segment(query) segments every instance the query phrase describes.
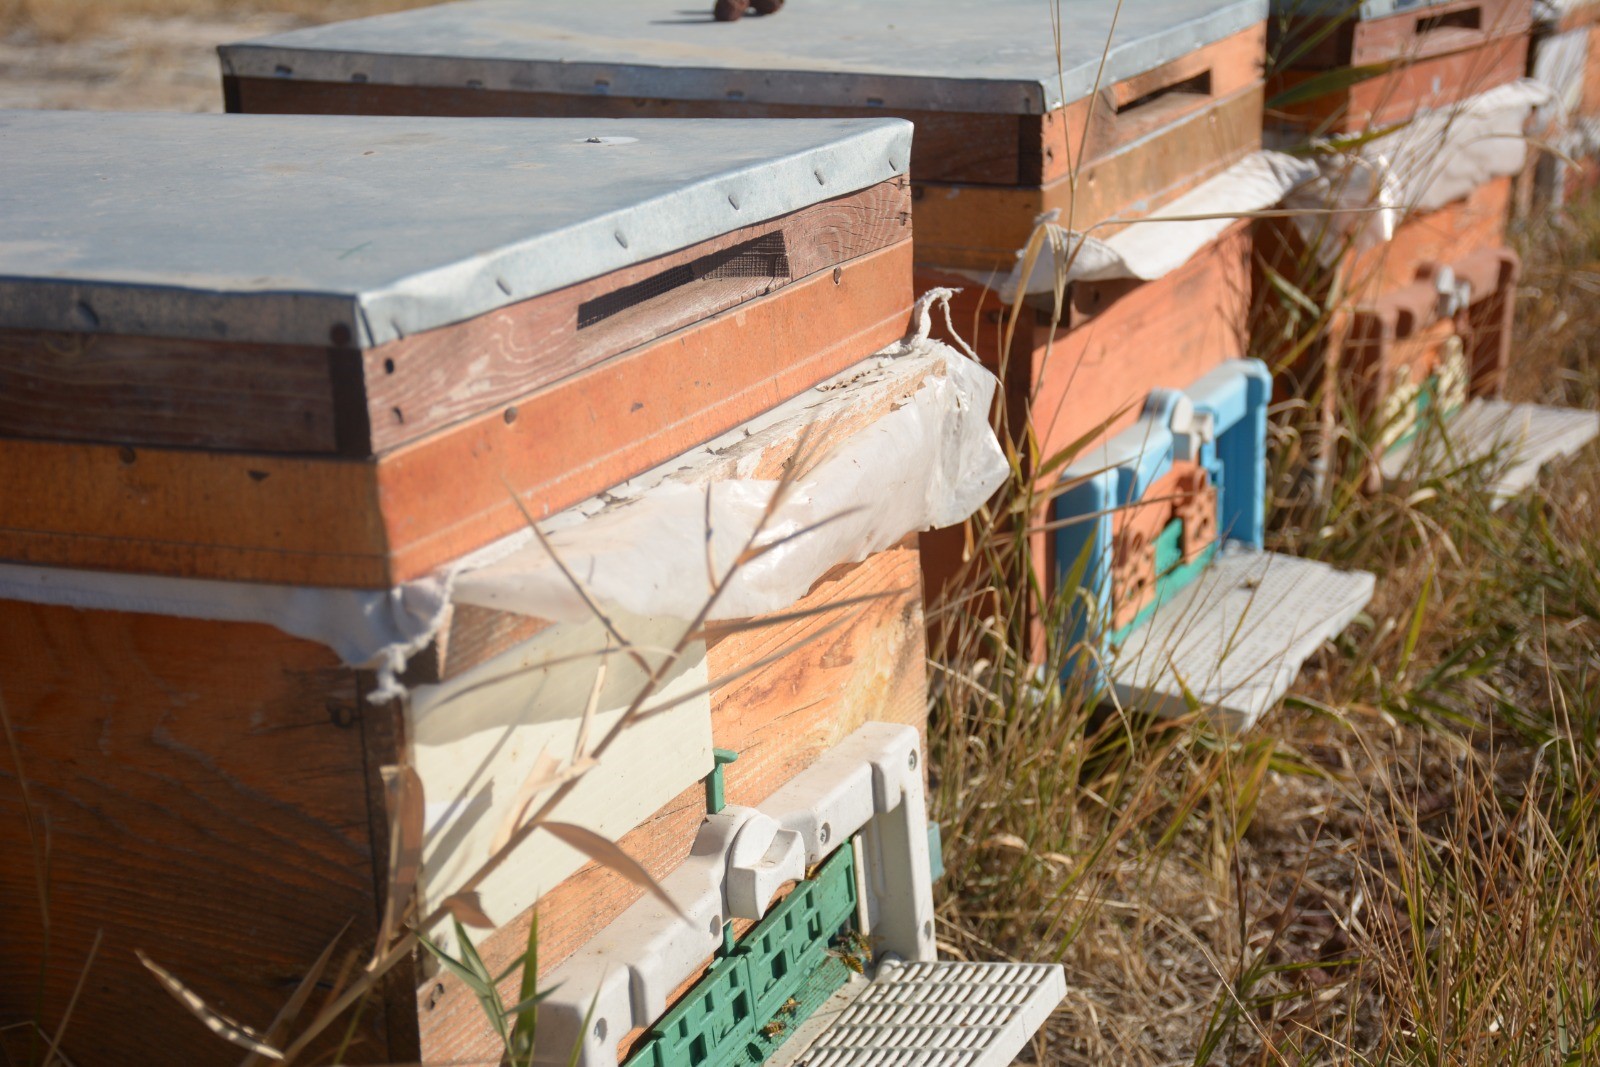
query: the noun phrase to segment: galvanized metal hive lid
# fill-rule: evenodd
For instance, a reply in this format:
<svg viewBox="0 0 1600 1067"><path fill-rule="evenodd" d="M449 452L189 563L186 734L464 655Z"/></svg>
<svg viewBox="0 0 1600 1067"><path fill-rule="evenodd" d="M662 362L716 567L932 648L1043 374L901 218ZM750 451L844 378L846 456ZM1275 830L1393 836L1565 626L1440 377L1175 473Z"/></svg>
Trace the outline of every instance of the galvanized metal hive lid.
<svg viewBox="0 0 1600 1067"><path fill-rule="evenodd" d="M720 120L458 119L189 115L0 111L0 327L305 344L354 343L365 347L462 320L903 175L909 155L912 125L901 120Z"/></svg>
<svg viewBox="0 0 1600 1067"><path fill-rule="evenodd" d="M225 72L251 77L673 99L1020 114L1038 114L1093 93L1104 53L1103 85L1137 75L1266 19L1268 0L1144 0L1120 5L1103 0L1060 0L1061 52L1058 62L1051 4L1036 0L813 0L789 4L778 16L715 24L709 0L700 5L705 14L659 0L618 0L598 5L556 0L470 0L463 2L290 32L221 48Z"/></svg>

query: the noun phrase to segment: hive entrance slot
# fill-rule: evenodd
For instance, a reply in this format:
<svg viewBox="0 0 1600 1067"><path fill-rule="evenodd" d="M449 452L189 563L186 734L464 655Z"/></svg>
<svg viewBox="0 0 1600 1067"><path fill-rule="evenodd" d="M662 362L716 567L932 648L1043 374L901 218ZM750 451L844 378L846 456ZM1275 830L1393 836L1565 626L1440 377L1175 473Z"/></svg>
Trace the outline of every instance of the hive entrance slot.
<svg viewBox="0 0 1600 1067"><path fill-rule="evenodd" d="M1119 117L1168 98L1175 98L1167 102L1174 103L1186 98L1211 96L1211 71L1206 70L1187 78L1160 86L1134 98L1117 103L1115 111Z"/></svg>
<svg viewBox="0 0 1600 1067"><path fill-rule="evenodd" d="M1472 7L1437 15L1418 18L1415 27L1415 36L1421 36L1442 29L1459 29L1475 31L1482 28L1482 13L1480 7Z"/></svg>
<svg viewBox="0 0 1600 1067"><path fill-rule="evenodd" d="M710 311L719 310L759 295L792 279L784 234L779 231L709 254L583 302L577 309L577 329L586 330L625 314L644 316L685 305L706 305Z"/></svg>

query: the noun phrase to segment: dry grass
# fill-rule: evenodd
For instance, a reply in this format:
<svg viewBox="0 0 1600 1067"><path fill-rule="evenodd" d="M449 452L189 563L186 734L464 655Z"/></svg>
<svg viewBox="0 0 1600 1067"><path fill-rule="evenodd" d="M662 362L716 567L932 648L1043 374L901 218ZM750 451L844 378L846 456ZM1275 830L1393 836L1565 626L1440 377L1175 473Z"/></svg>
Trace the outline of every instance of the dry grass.
<svg viewBox="0 0 1600 1067"><path fill-rule="evenodd" d="M1327 493L1305 495L1294 462L1280 464L1274 546L1378 572L1381 586L1366 619L1308 668L1289 707L1252 734L1219 737L1202 721L1156 723L1091 711L1085 693L1036 692L1022 668L1021 635L953 611L959 639L936 702L937 815L950 827L942 936L954 954L1062 961L1072 992L1036 1048L1038 1063L1279 1063L1574 1064L1600 1060L1600 459L1592 451L1550 476L1540 491L1494 513L1475 477L1406 494L1363 494L1337 477ZM1513 397L1600 408L1599 203L1522 238L1525 263ZM1007 554L1003 522L995 522L978 541L1014 573L1027 567ZM1280 412L1278 453L1294 452L1300 439L1292 410ZM1016 605L1000 590L998 620ZM1062 664L1071 650L1049 649L1050 663Z"/></svg>
<svg viewBox="0 0 1600 1067"><path fill-rule="evenodd" d="M18 31L29 32L48 42L68 41L109 32L118 20L134 18L234 18L257 13L285 14L310 22L329 22L421 6L431 0L0 0L0 37Z"/></svg>

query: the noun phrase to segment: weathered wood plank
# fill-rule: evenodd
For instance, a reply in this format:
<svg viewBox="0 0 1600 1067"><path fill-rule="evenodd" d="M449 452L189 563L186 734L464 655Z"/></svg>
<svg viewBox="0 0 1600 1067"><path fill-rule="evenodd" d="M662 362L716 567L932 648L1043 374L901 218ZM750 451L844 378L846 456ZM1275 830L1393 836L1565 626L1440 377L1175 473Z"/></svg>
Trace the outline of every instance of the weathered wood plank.
<svg viewBox="0 0 1600 1067"><path fill-rule="evenodd" d="M1051 183L1158 130L1254 86L1262 80L1266 54L1267 23L1260 23L1143 73L1102 89L1099 94L1043 116L1023 118L1023 167L1017 184L1034 185ZM1164 89L1204 78L1204 91L1179 92L1138 103ZM916 180L945 180L912 169Z"/></svg>
<svg viewBox="0 0 1600 1067"><path fill-rule="evenodd" d="M1352 133L1405 121L1419 110L1446 108L1479 93L1515 80L1525 74L1529 44L1526 34L1495 39L1469 49L1402 62L1392 70L1347 87L1270 113L1272 120L1330 133ZM1295 70L1275 75L1268 83L1268 97L1294 88L1321 74L1317 71Z"/></svg>
<svg viewBox="0 0 1600 1067"><path fill-rule="evenodd" d="M731 231L717 239L486 315L451 328L417 335L363 353L373 452L380 453L539 388L721 312L905 239L910 229L909 184L897 179L772 220ZM589 327L579 328L580 308L591 301L777 235L782 242L782 272L702 280L682 286Z"/></svg>
<svg viewBox="0 0 1600 1067"><path fill-rule="evenodd" d="M0 434L32 438L233 449L269 452L333 452L338 449L335 403L330 381L330 352L308 347L244 344L224 346L202 341L128 336L0 330Z"/></svg>
<svg viewBox="0 0 1600 1067"><path fill-rule="evenodd" d="M38 817L49 827L52 944L46 960L15 764L0 751L0 903L11 920L0 945L0 966L8 976L35 975L44 963L47 1028L53 1028L73 990L96 930L105 938L66 1036L65 1052L77 1063L236 1064L240 1051L214 1037L161 988L133 954L141 948L221 1010L251 1025L266 1026L326 944L349 922L346 946L358 947L376 931L368 800L354 676L327 649L265 627L0 602L0 678ZM360 1029L352 1056L361 1062L391 1061L382 1018L375 1012ZM0 1015L28 1019L36 1007L34 981L0 981Z"/></svg>
<svg viewBox="0 0 1600 1067"><path fill-rule="evenodd" d="M394 451L375 463L24 441L0 442L0 496L7 500L0 557L44 564L283 583L382 588L410 579L516 529L524 520L507 493L508 483L537 514L550 514L630 477L765 411L899 338L906 330L911 299L909 240L887 248L748 303L568 378L509 405Z"/></svg>
<svg viewBox="0 0 1600 1067"><path fill-rule="evenodd" d="M801 104L763 104L735 101L681 101L596 95L574 95L445 87L360 84L224 76L224 88L229 110L247 113L367 115L640 118L802 118L809 117L870 118L903 117L916 123L909 173L937 180L1008 184L1018 180L1017 115L858 108L816 108Z"/></svg>
<svg viewBox="0 0 1600 1067"><path fill-rule="evenodd" d="M1476 47L1496 38L1527 34L1533 17L1531 0L1458 0L1409 9L1377 19L1342 17L1355 11L1354 7L1329 19L1294 17L1283 34L1275 35L1275 53L1292 53L1296 70L1321 70L1399 60L1408 62Z"/></svg>
<svg viewBox="0 0 1600 1067"><path fill-rule="evenodd" d="M349 349L0 330L0 434L25 438L282 453L314 453L368 456L390 450L735 306L904 239L910 224L909 183L897 179L730 232L712 240L469 320L357 353ZM580 311L598 299L664 277L677 286L589 326L580 326Z"/></svg>
<svg viewBox="0 0 1600 1067"><path fill-rule="evenodd" d="M1260 82L1199 111L1146 138L1089 163L1078 175L1075 191L1072 180L1063 178L1038 188L1000 188L970 185L914 184L917 257L919 264L976 269L1008 268L1031 235L1036 219L1046 211L1059 211L1061 221L1081 230L1113 218L1132 221L1149 213L1221 171L1260 146L1263 91ZM1100 238L1116 232L1116 226L1100 226L1093 231Z"/></svg>

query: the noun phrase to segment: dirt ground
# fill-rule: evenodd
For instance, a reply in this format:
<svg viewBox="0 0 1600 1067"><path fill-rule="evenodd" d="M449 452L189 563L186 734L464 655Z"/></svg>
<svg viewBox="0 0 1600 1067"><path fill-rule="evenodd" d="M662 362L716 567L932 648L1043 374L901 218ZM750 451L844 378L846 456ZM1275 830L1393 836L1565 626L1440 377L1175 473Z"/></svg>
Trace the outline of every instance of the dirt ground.
<svg viewBox="0 0 1600 1067"><path fill-rule="evenodd" d="M0 37L0 108L211 111L222 110L219 69L215 49L219 44L303 26L304 20L293 16L253 13L232 17L130 18L107 26L105 32L61 42L48 41L25 29Z"/></svg>

